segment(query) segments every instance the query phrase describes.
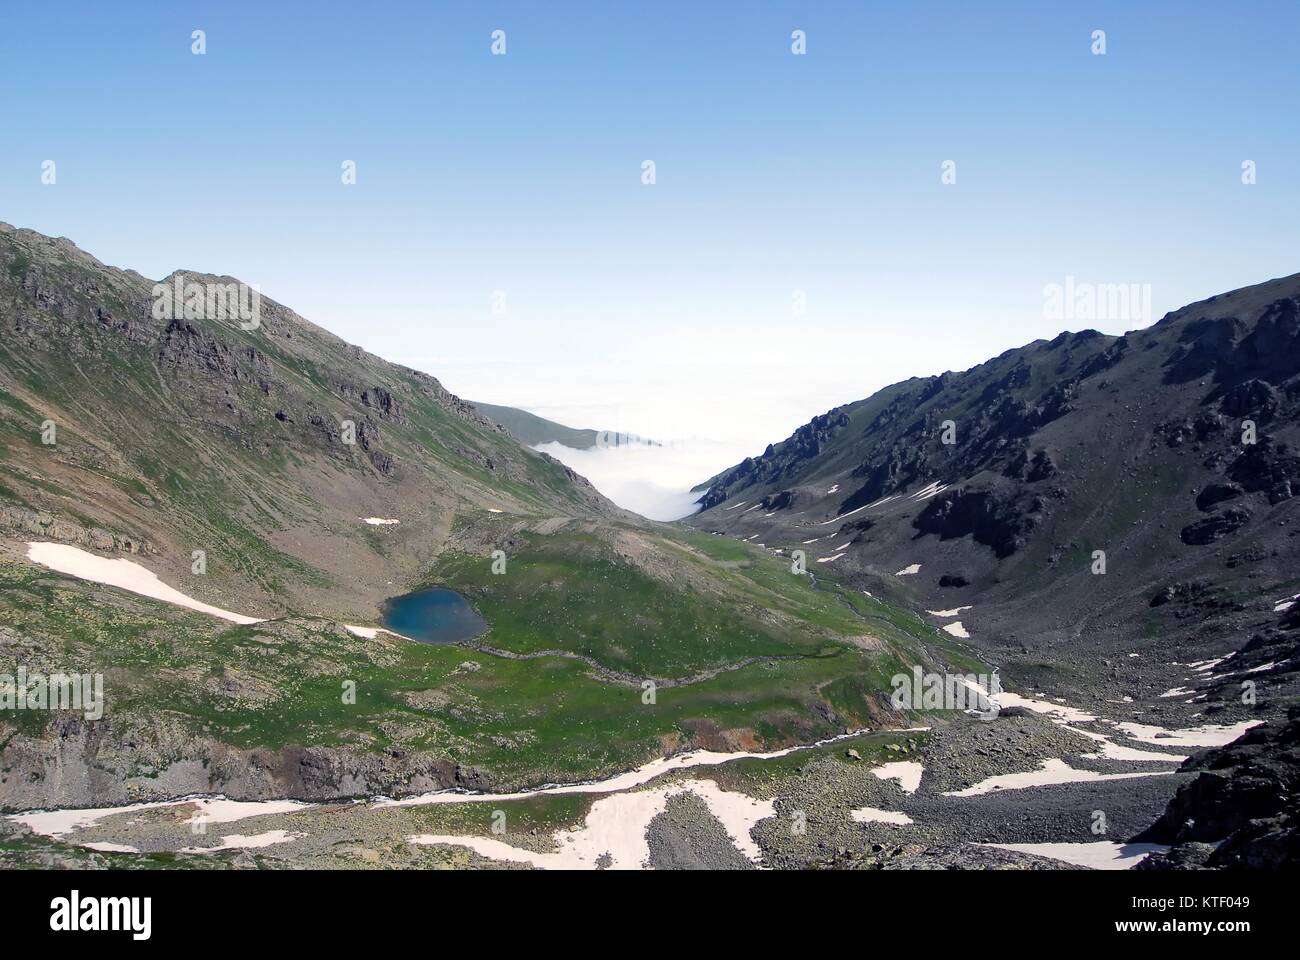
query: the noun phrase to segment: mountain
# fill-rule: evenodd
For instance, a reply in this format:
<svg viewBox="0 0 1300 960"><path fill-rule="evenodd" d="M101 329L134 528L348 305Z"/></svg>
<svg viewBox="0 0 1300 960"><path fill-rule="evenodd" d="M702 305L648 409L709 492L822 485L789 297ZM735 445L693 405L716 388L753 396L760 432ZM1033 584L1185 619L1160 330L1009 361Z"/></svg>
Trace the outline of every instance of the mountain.
<svg viewBox="0 0 1300 960"><path fill-rule="evenodd" d="M1144 834L1178 845L1152 866L1286 862L1295 809L1266 795L1293 790L1296 606L1297 285L1293 277L1195 305L1120 339L1085 331L1015 350L968 372L906 382L828 414L712 482L695 525L654 523L626 513L427 376L364 353L227 277L180 271L158 282L104 265L65 240L0 228L0 810L54 812L0 816L0 865L176 866L201 861L256 866L494 866L498 861L638 865L643 844L653 864L911 869L944 866L1059 867L1059 847L1097 839L1086 811L1104 810L1114 839ZM452 591L474 608L486 630L456 642L418 642L383 628L389 598ZM102 678L102 712L18 707L16 674ZM197 839L189 818L213 796L314 802L252 809ZM1008 700L990 712L954 676L984 684L998 667ZM1229 832L1220 863L1208 857L1190 818ZM70 824L66 807L154 805L86 813Z"/></svg>
<svg viewBox="0 0 1300 960"><path fill-rule="evenodd" d="M1296 692L1295 660L1270 652L1241 654L1242 668L1267 667L1253 677L1265 688L1256 707L1240 703L1233 684L1184 696L1161 694L1182 686L1187 664L1232 655L1254 634L1289 648L1294 636L1280 625L1276 604L1300 589L1300 274L1219 295L1172 312L1155 325L1117 337L1086 330L1028 344L963 372L903 381L817 417L785 439L702 484L704 510L686 522L727 536L808 551L808 565L870 590L883 583L902 585L920 608L943 611L981 652L1024 685L1049 685L1073 702L1151 701L1145 722L1185 723L1202 712L1224 718L1252 717Z"/></svg>
<svg viewBox="0 0 1300 960"><path fill-rule="evenodd" d="M395 795L451 786L500 789L596 778L691 748L783 747L864 726L905 726L909 717L889 706L881 678L921 659L925 629L898 607L783 572L786 562L760 549L643 520L618 509L557 460L535 452L429 376L364 352L231 279L185 270L158 281L104 265L68 241L0 225L0 607L0 661L34 671L102 674L108 703L100 720L55 711L0 711L0 808L110 804L213 793L243 798ZM432 585L456 589L487 619L488 632L463 644L419 643L379 630L386 599ZM252 622L237 622L53 571L29 559L29 541L59 544Z"/></svg>
<svg viewBox="0 0 1300 960"><path fill-rule="evenodd" d="M516 408L473 402L473 406L484 415L505 427L525 445L530 447L553 442L575 449L583 450L599 447L646 446L662 446L659 442L633 434L615 431L571 428Z"/></svg>
<svg viewBox="0 0 1300 960"><path fill-rule="evenodd" d="M598 434L596 430L571 428L520 409L474 401L472 405L485 416L504 426L525 445L530 446L551 442L556 442L575 449L587 449L597 446Z"/></svg>
<svg viewBox="0 0 1300 960"><path fill-rule="evenodd" d="M4 486L7 524L35 532L33 515L48 514L65 527L78 527L157 560L169 575L188 576L192 550L205 550L209 571L196 592L219 596L237 589L247 610L264 615L297 607L349 617L365 614L399 582L416 574L440 545L456 539L452 518L486 517L491 509L535 515L613 516L619 512L580 477L551 458L521 449L508 434L426 374L388 363L321 330L270 298L261 297L259 326L156 309L155 283L135 273L106 267L71 243L0 226L0 312L7 333L0 347L0 481ZM177 281L211 287L237 281L187 271L160 281L168 293ZM57 443L42 444L42 423L53 424ZM364 518L400 520L378 533Z"/></svg>

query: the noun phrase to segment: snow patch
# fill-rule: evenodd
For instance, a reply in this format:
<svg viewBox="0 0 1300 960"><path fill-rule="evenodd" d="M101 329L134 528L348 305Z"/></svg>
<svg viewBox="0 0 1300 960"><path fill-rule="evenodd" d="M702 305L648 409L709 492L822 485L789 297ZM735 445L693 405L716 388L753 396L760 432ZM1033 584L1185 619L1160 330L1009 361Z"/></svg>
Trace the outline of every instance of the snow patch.
<svg viewBox="0 0 1300 960"><path fill-rule="evenodd" d="M909 498L918 501L928 499L947 489L946 485L939 482L935 481L910 496Z"/></svg>
<svg viewBox="0 0 1300 960"><path fill-rule="evenodd" d="M179 800L150 802L114 807L36 811L13 815L5 818L26 826L35 833L53 839L61 839L70 833L94 826L103 820L117 815L173 806L190 805L195 807L194 816L201 816L204 822L218 824L235 822L255 816L295 812L313 805L295 800L236 801L221 797L208 798L184 798Z"/></svg>
<svg viewBox="0 0 1300 960"><path fill-rule="evenodd" d="M1171 730L1152 725L1146 725L1133 722L1120 722L1116 726L1133 739L1144 743L1177 747L1212 747L1223 746L1235 740L1249 729L1259 725L1262 721L1244 721L1231 725L1205 725L1200 727Z"/></svg>
<svg viewBox="0 0 1300 960"><path fill-rule="evenodd" d="M650 856L646 833L651 821L666 809L669 799L687 793L700 797L724 827L735 847L752 862L757 863L762 855L750 832L759 821L776 815L773 800L756 800L741 792L723 790L712 780L697 780L636 792L614 794L593 802L582 827L556 832L553 836L557 851L540 853L487 837L446 835L416 835L408 838L409 843L421 845L443 844L468 847L486 858L529 864L540 869L594 869L603 861L612 869L640 869L646 866Z"/></svg>
<svg viewBox="0 0 1300 960"><path fill-rule="evenodd" d="M870 773L881 779L895 779L904 793L913 794L919 787L924 771L924 766L918 761L894 761L871 769Z"/></svg>
<svg viewBox="0 0 1300 960"><path fill-rule="evenodd" d="M178 852L192 854L207 854L232 849L250 849L261 848L298 839L306 834L289 832L284 830L274 830L254 835L231 834L220 837L220 843L214 846L181 848Z"/></svg>
<svg viewBox="0 0 1300 960"><path fill-rule="evenodd" d="M946 618L954 617L966 610L973 609L973 606L961 606L948 610L943 610L939 611L933 610L927 610L926 612L934 616Z"/></svg>
<svg viewBox="0 0 1300 960"><path fill-rule="evenodd" d="M914 821L905 813L894 811L889 811L871 807L862 807L851 811L851 818L858 823L880 823L894 825L911 825Z"/></svg>
<svg viewBox="0 0 1300 960"><path fill-rule="evenodd" d="M863 510L867 509L871 505L867 505L837 516L829 520L821 522L819 525L827 525L839 522Z"/></svg>
<svg viewBox="0 0 1300 960"><path fill-rule="evenodd" d="M1067 729L1101 744L1100 750L1095 753L1081 755L1089 759L1106 759L1129 762L1167 762L1180 763L1186 760L1186 756L1143 750L1116 744L1107 736L1067 725L1062 725Z"/></svg>
<svg viewBox="0 0 1300 960"><path fill-rule="evenodd" d="M1053 758L1044 760L1039 770L994 776L961 790L944 792L944 796L963 797L980 796L999 791L1084 782L1095 782L1157 776L1171 775L1173 771L1102 774L1091 771L1072 768L1065 761Z"/></svg>
<svg viewBox="0 0 1300 960"><path fill-rule="evenodd" d="M118 588L140 595L197 611L240 624L250 624L262 622L259 618L248 617L200 602L163 583L156 575L141 565L127 559L100 557L70 545L47 542L29 542L27 557L31 561L60 573Z"/></svg>
<svg viewBox="0 0 1300 960"><path fill-rule="evenodd" d="M1153 852L1164 851L1167 847L1158 844L1138 843L1123 844L1108 841L1077 843L981 843L977 845L1041 856L1078 866L1102 870L1129 870Z"/></svg>

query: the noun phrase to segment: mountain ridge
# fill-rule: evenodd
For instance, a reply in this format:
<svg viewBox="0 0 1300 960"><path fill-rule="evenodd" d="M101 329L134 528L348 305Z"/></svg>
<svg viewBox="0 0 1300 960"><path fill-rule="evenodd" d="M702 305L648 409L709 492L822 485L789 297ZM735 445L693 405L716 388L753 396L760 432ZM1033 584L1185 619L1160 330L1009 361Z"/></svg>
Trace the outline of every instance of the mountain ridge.
<svg viewBox="0 0 1300 960"><path fill-rule="evenodd" d="M1286 560L1295 557L1300 464L1294 453L1300 441L1300 273L1205 299L1169 313L1156 324L1117 337L1084 330L1016 347L966 371L904 381L818 416L780 442L714 477L690 526L790 549L799 548L867 589L918 563L919 571L900 580L919 605L934 608L973 606L961 628L983 638L983 650L1015 664L1102 626L1101 656L1122 658L1153 632L1162 645L1173 641L1169 607L1151 604L1166 589L1184 603L1208 580L1220 596L1209 623L1176 640L1180 648L1218 653L1242 625L1244 600L1225 600L1251 583L1281 597L1297 590ZM1108 577L1091 573L1097 550L1107 553ZM1254 421L1257 443L1241 444L1241 423ZM1257 599L1247 607L1265 620L1273 613Z"/></svg>
<svg viewBox="0 0 1300 960"><path fill-rule="evenodd" d="M161 282L105 265L67 241L0 226L0 304L8 318L9 341L3 348L6 459L3 464L11 501L72 521L59 490L79 489L84 526L126 526L116 534L164 556L199 549L234 560L233 541L219 529L234 512L245 529L260 530L261 548L330 579L337 575L290 532L295 526L332 525L354 556L332 569L375 570L375 580L415 576L424 551L416 541L446 539L454 512L500 510L521 515L625 516L573 471L543 454L523 449L500 427L425 373L390 363L346 342L268 297L261 297L258 324L251 331L230 320L179 315L158 319L154 290L180 276L195 284L239 283L230 277L175 271ZM380 557L361 517L402 513L401 503L434 505L388 530ZM46 447L34 441L44 421L55 424L57 442ZM203 516L209 504L225 500L217 518ZM273 601L264 584L252 584L262 602ZM222 579L222 565L212 563L213 580ZM394 565L393 543L406 548ZM383 582L367 594L378 600Z"/></svg>

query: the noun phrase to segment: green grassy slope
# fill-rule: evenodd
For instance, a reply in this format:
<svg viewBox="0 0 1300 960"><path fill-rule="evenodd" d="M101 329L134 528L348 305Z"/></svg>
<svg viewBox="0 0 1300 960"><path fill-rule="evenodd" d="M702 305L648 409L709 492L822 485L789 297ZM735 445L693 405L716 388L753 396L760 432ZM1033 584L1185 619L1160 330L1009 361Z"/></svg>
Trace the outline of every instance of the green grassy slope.
<svg viewBox="0 0 1300 960"><path fill-rule="evenodd" d="M117 767L117 775L228 750L330 750L343 757L397 755L462 765L499 788L600 777L677 749L703 745L714 749L771 748L813 740L861 727L900 725L907 720L888 709L889 676L927 658L921 648L933 633L904 614L830 583L791 575L785 561L749 547L740 559L722 558L704 548L734 555L736 545L701 536L647 542L701 587L678 589L627 564L575 566L603 541L587 533L529 543L507 574L488 583L466 556L441 561L436 577L473 597L492 625L482 644L528 657L523 659L455 646L422 645L382 634L372 641L352 635L331 621L298 616L244 627L43 572L17 561L0 564L0 617L11 626L5 649L23 662L105 673L111 735L149 746ZM30 712L7 719L0 748L11 761L22 737L47 738L63 717ZM28 773L13 763L0 779L0 797L15 790L8 778ZM643 695L641 674L663 678L650 704ZM407 786L399 769L383 788L398 792ZM341 695L346 682L355 683L355 704ZM759 616L759 600L769 603L773 618ZM586 660L537 651L582 653Z"/></svg>

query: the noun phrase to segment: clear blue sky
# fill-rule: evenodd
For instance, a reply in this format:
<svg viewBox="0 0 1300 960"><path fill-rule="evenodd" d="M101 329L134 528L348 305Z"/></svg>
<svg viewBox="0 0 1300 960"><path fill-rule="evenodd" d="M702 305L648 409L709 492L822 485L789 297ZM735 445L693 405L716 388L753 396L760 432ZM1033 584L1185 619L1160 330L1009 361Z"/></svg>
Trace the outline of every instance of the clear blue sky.
<svg viewBox="0 0 1300 960"><path fill-rule="evenodd" d="M179 267L236 275L351 341L433 372L468 396L606 418L596 425L653 435L686 430L693 405L752 443L782 437L810 415L904 377L968 365L1059 328L1042 316L1042 286L1065 279L1151 284L1155 317L1190 300L1300 269L1300 4L1289 2L941 3L905 2L453 3L7 3L0 31L5 116L0 128L0 220L70 238L105 261L158 278ZM792 290L807 290L808 315L791 317ZM489 313L491 290L507 291L507 316ZM508 55L490 55L490 32L506 30ZM791 30L807 31L807 56L790 54ZM358 184L340 185L341 161L357 161ZM207 55L191 55L191 30L207 31ZM1257 161L1258 185L1241 185L1240 163ZM957 161L957 184L940 185L940 162ZM41 161L57 161L57 185L40 184ZM1107 31L1107 55L1090 54L1092 30ZM644 159L657 162L657 185L639 183Z"/></svg>

